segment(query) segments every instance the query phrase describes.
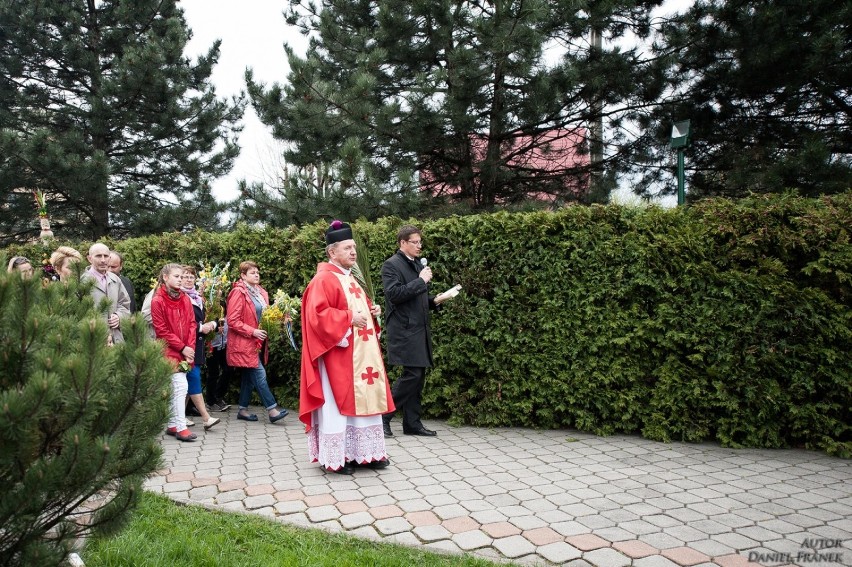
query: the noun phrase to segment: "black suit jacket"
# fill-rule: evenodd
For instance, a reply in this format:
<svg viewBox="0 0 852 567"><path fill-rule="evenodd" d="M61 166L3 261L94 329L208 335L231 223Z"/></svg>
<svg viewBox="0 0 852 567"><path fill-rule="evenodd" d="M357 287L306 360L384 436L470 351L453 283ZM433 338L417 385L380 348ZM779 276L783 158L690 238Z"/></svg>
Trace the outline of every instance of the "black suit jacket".
<svg viewBox="0 0 852 567"><path fill-rule="evenodd" d="M435 309L434 297L428 294L428 285L418 276L422 266L418 263L410 261L401 251L397 252L384 262L381 271L386 307L384 312L388 362L392 365L416 367L429 367L433 366L429 309Z"/></svg>
<svg viewBox="0 0 852 567"><path fill-rule="evenodd" d="M136 307L135 294L133 285L131 281L123 275L119 275L119 279L120 278L127 292L130 299L130 312L134 313L137 311Z"/></svg>

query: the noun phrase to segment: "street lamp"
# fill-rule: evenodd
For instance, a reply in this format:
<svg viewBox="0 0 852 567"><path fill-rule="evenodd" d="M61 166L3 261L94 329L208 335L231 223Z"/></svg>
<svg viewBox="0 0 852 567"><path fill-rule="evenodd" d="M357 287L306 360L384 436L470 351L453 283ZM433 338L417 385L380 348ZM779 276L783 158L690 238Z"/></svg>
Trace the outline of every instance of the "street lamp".
<svg viewBox="0 0 852 567"><path fill-rule="evenodd" d="M673 126L670 141L670 148L678 150L678 206L683 206L685 198L684 177L684 152L689 143L690 125L690 120L685 120L675 123Z"/></svg>

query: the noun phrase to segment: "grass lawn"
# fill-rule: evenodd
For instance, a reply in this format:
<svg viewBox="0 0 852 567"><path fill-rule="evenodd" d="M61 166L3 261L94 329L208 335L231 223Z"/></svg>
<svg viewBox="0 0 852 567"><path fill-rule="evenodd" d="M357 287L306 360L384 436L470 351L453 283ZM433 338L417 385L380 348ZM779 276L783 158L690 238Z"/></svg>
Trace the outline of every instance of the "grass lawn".
<svg viewBox="0 0 852 567"><path fill-rule="evenodd" d="M397 545L379 543L344 535L289 526L262 517L213 511L200 507L179 505L160 495L145 493L128 526L115 537L90 540L81 555L87 567L127 566L164 567L209 567L316 566L414 566L418 567L457 566L483 567L497 565L488 561L461 556L448 556Z"/></svg>

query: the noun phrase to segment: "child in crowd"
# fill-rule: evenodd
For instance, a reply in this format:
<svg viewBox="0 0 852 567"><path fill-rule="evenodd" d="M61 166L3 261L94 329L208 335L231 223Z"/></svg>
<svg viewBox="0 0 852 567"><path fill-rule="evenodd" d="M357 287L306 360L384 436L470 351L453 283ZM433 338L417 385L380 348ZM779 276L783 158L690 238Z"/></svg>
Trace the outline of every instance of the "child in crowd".
<svg viewBox="0 0 852 567"><path fill-rule="evenodd" d="M176 264L167 264L161 269L158 279L158 284L151 301L151 318L156 337L165 342L165 356L174 363L175 371L172 375L172 402L171 415L168 422L167 434L174 436L181 441L188 442L195 441L197 436L187 429L185 413L185 400L188 389L187 372L195 360L196 326L192 303L187 295L181 291L183 266Z"/></svg>

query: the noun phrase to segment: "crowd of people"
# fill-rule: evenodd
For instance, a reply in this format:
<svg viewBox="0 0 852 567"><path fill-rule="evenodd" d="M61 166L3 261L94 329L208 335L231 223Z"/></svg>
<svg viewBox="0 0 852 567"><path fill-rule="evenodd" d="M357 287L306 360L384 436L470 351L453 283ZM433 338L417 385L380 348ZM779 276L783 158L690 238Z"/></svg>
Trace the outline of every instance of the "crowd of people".
<svg viewBox="0 0 852 567"><path fill-rule="evenodd" d="M386 328L389 364L403 366L402 375L391 388L381 349L379 318L382 312L353 276L358 251L350 225L335 220L325 233L327 261L320 263L302 298L301 315L303 339L300 384L299 418L306 426L308 457L331 473L352 474L357 467L381 469L390 465L384 438L392 437L391 420L397 409L402 413L404 435L434 436L438 433L423 427L421 402L426 370L433 365L429 312L440 307L440 298L428 293L432 270L419 260L424 242L419 228L405 224L397 233L398 251L383 264L382 277L386 302ZM166 433L185 443L197 440L189 414L199 417L205 432L221 421L209 412L226 412L231 406L225 401L231 376L241 376L236 419L252 422L260 420L249 408L253 391L257 392L271 424L282 420L289 412L278 405L267 380L269 338L260 321L270 304L269 295L261 285L259 265L246 260L239 265L239 278L230 288L221 318L208 320L208 307L196 286L198 275L194 267L171 262L163 266L140 311L150 325L152 336L163 343L164 355L172 364L172 400ZM85 257L89 264L80 277L92 282L91 292L96 302L108 300L109 345L123 342L120 322L136 311L133 284L121 274L124 258L101 243L94 243ZM64 281L74 276L73 264L84 259L74 248L59 246L43 269L46 279ZM34 263L22 256L12 257L7 270L32 278ZM207 364L206 394L209 406L203 394L201 368Z"/></svg>

